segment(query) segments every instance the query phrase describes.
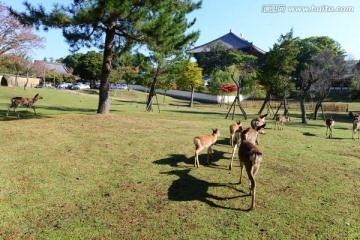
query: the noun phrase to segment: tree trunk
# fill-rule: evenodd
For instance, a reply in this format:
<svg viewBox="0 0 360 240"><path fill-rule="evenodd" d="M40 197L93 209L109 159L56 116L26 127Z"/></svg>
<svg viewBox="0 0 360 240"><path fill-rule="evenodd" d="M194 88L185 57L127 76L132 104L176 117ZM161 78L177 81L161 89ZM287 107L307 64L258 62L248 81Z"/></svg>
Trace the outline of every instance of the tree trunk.
<svg viewBox="0 0 360 240"><path fill-rule="evenodd" d="M306 107L305 105L306 101L305 98L306 98L305 96L301 96L300 102L301 114L302 119L302 123L307 123L306 111Z"/></svg>
<svg viewBox="0 0 360 240"><path fill-rule="evenodd" d="M289 111L288 106L287 99L284 95L284 114L285 116L289 116Z"/></svg>
<svg viewBox="0 0 360 240"><path fill-rule="evenodd" d="M104 50L103 59L102 69L100 82L99 93L99 103L97 113L100 114L108 114L110 111L110 105L109 84L109 77L111 70L111 61L112 63L114 53L113 52L113 47L115 34L115 30L109 27L106 31L105 46Z"/></svg>
<svg viewBox="0 0 360 240"><path fill-rule="evenodd" d="M268 102L270 102L271 97L269 93L268 94L267 92L266 97L258 113L260 115L263 111Z"/></svg>
<svg viewBox="0 0 360 240"><path fill-rule="evenodd" d="M149 93L146 106L146 111L152 111L153 107L153 98L155 95L156 86L158 78L157 78L160 72L160 68L158 65L155 75L151 84Z"/></svg>
<svg viewBox="0 0 360 240"><path fill-rule="evenodd" d="M326 93L322 96L320 98L317 102L314 112L314 119L317 120L318 111L322 105L322 103L328 95L329 95L330 91L331 88L329 87Z"/></svg>
<svg viewBox="0 0 360 240"><path fill-rule="evenodd" d="M193 86L192 88L191 95L189 107L193 107L193 103L194 91L195 90Z"/></svg>

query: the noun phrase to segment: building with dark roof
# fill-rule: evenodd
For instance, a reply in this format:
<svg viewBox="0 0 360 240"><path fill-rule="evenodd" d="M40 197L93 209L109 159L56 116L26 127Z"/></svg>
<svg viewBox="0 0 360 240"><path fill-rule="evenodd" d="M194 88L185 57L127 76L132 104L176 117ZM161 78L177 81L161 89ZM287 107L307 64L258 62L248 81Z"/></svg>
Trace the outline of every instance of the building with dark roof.
<svg viewBox="0 0 360 240"><path fill-rule="evenodd" d="M54 62L50 62L38 60L35 60L34 63L34 65L41 66L41 68L43 68L49 71L54 71L58 74L63 75L68 75L72 74L71 70L67 68L65 64L61 63Z"/></svg>
<svg viewBox="0 0 360 240"><path fill-rule="evenodd" d="M235 34L230 30L230 32L214 40L202 45L189 50L188 52L193 53L195 56L197 53L208 52L210 49L210 45L219 43L229 48L232 48L240 50L251 55L253 55L257 57L262 57L265 53L266 52L253 44L253 43L246 40L240 36L239 36Z"/></svg>

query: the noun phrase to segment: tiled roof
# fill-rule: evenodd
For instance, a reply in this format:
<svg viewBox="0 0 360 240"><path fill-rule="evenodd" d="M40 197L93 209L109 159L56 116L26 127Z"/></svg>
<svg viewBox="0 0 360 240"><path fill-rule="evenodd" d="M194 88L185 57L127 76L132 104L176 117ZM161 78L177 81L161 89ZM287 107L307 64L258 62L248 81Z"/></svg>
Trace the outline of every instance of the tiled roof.
<svg viewBox="0 0 360 240"><path fill-rule="evenodd" d="M240 36L238 36L230 31L229 33L221 37L202 45L189 50L189 52L194 53L198 53L206 51L210 51L207 48L207 46L214 43L220 43L230 48L240 49L246 49L251 48L257 51L258 53L263 54L266 52L254 45L253 44L253 43L246 40Z"/></svg>
<svg viewBox="0 0 360 240"><path fill-rule="evenodd" d="M50 70L54 70L59 74L71 74L65 65L66 64L54 62L49 62L37 60L35 60L35 64L44 65L46 66L46 69Z"/></svg>

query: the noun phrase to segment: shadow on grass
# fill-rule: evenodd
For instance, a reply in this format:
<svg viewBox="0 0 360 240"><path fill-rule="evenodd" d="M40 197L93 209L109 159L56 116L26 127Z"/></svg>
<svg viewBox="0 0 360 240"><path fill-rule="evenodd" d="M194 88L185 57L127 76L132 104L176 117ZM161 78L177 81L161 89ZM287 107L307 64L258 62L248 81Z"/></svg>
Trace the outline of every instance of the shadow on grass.
<svg viewBox="0 0 360 240"><path fill-rule="evenodd" d="M191 169L184 169L182 170L174 170L167 172L163 172L162 174L176 175L180 179L175 180L169 188L168 191L168 196L169 200L176 201L199 201L208 204L209 206L223 209L234 210L247 211L250 209L244 209L228 207L220 205L214 202L214 200L218 201L227 200L249 196L249 194L247 194L242 191L235 188L229 184L217 183L213 183L202 180L190 175ZM244 194L242 195L230 197L222 197L218 196L208 193L209 187L229 187L240 192Z"/></svg>
<svg viewBox="0 0 360 240"><path fill-rule="evenodd" d="M304 137L305 136L309 136L314 137L318 135L314 134L313 134L309 132L303 132Z"/></svg>

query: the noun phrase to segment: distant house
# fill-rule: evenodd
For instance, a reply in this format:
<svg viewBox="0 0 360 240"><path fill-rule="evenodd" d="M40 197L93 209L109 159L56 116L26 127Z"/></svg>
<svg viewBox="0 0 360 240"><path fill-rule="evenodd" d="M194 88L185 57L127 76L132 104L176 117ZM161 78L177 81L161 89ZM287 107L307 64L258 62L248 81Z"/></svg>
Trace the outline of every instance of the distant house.
<svg viewBox="0 0 360 240"><path fill-rule="evenodd" d="M39 69L43 69L47 71L54 71L58 74L63 75L71 75L72 73L72 69L66 67L66 65L62 63L52 62L43 61L39 60L35 60L34 63L35 67Z"/></svg>
<svg viewBox="0 0 360 240"><path fill-rule="evenodd" d="M207 52L210 50L209 46L213 44L219 43L229 48L237 49L254 56L259 57L257 58L262 57L265 53L265 51L260 48L256 46L251 42L248 41L244 39L241 35L239 36L235 34L230 30L230 32L218 38L207 43L193 48L188 51L189 52L194 54L196 59L196 54L200 53Z"/></svg>
<svg viewBox="0 0 360 240"><path fill-rule="evenodd" d="M345 73L343 77L333 85L333 88L336 89L348 89L348 88L353 77L360 76L360 60L349 60L345 61Z"/></svg>

